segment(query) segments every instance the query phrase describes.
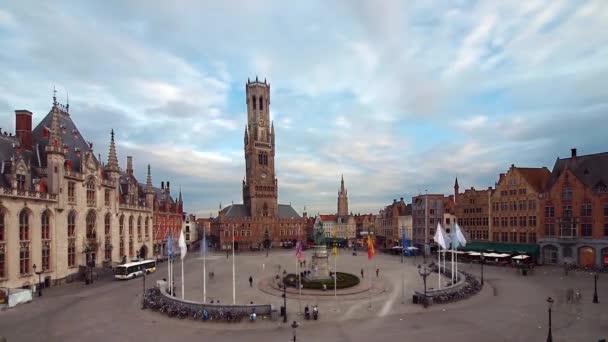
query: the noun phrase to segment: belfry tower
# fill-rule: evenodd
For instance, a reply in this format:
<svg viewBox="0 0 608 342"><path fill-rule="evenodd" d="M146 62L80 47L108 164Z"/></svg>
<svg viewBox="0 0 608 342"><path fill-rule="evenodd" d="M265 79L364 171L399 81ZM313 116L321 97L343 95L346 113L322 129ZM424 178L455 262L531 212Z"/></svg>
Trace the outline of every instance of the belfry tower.
<svg viewBox="0 0 608 342"><path fill-rule="evenodd" d="M348 208L348 199L347 190L345 189L343 175L341 178L341 183L340 190L338 193L338 211L337 216L340 217L344 217L349 215Z"/></svg>
<svg viewBox="0 0 608 342"><path fill-rule="evenodd" d="M246 177L243 183L243 202L250 217L274 217L278 215L278 185L275 173L275 136L273 123L269 120L270 86L266 81L260 82L256 76L255 82L248 81L246 85L247 122L244 135L244 147L246 166Z"/></svg>

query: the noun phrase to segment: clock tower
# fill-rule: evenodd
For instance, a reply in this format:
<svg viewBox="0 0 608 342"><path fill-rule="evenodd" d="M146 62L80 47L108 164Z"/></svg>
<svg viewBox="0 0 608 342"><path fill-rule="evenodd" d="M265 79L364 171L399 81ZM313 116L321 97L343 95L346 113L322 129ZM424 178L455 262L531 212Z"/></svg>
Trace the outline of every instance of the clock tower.
<svg viewBox="0 0 608 342"><path fill-rule="evenodd" d="M270 86L266 81L260 82L256 76L255 82L248 81L246 85L247 122L244 137L244 147L246 166L246 177L243 183L243 202L250 217L276 217L278 213L278 184L275 175L275 136L273 123L269 120Z"/></svg>

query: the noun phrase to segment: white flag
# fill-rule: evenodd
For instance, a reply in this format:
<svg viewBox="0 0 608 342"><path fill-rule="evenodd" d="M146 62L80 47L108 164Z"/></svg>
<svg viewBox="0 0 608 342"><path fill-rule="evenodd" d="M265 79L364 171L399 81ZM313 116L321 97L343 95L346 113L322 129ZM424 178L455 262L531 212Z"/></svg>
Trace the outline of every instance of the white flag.
<svg viewBox="0 0 608 342"><path fill-rule="evenodd" d="M449 244L450 244L450 240L449 238L443 229L440 223L438 223L437 229L434 237L434 241L443 249L447 249Z"/></svg>
<svg viewBox="0 0 608 342"><path fill-rule="evenodd" d="M183 231L183 228L180 233L179 241L178 244L180 249L181 255L181 257L182 261L185 257L187 252L187 247Z"/></svg>
<svg viewBox="0 0 608 342"><path fill-rule="evenodd" d="M466 246L467 241L461 229L457 223L455 225L456 235L459 242L461 246Z"/></svg>

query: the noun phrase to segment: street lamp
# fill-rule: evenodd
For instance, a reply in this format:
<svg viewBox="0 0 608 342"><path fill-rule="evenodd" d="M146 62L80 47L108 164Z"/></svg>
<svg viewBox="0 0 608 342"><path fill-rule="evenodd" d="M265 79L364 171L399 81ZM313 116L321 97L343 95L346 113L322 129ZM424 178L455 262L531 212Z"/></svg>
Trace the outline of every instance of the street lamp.
<svg viewBox="0 0 608 342"><path fill-rule="evenodd" d="M299 325L300 324L295 321L294 320L292 324L291 325L291 326L293 330L293 342L296 342L296 330Z"/></svg>
<svg viewBox="0 0 608 342"><path fill-rule="evenodd" d="M599 303L598 299L597 290L597 281L599 277L599 273L596 272L593 274L594 278L594 288L593 303Z"/></svg>
<svg viewBox="0 0 608 342"><path fill-rule="evenodd" d="M481 284L482 288L484 284L483 271L483 267L485 259L484 253L482 252L480 256L481 274Z"/></svg>
<svg viewBox="0 0 608 342"><path fill-rule="evenodd" d="M39 278L38 289L38 295L39 297L42 296L41 285L41 275L43 272L42 268L41 270L37 272L36 269L37 268L36 264L33 264L32 268L33 268L35 274L37 274Z"/></svg>
<svg viewBox="0 0 608 342"><path fill-rule="evenodd" d="M424 265L424 269L421 265L418 265L418 271L419 275L423 278L424 286L424 299L423 304L426 309L427 305L427 288L426 281L427 277L431 274L431 271L426 267L428 266Z"/></svg>
<svg viewBox="0 0 608 342"><path fill-rule="evenodd" d="M286 289L287 285L284 277L283 280L283 287L284 291L283 295L284 301L284 317L283 322L286 323L287 323L287 316L286 299Z"/></svg>
<svg viewBox="0 0 608 342"><path fill-rule="evenodd" d="M147 272L145 268L143 271L143 284L142 301L142 309L145 309L146 307L145 301L146 287L146 274Z"/></svg>
<svg viewBox="0 0 608 342"><path fill-rule="evenodd" d="M552 305L554 301L551 297L548 297L547 301L548 305L548 310L549 320L548 331L547 342L552 342L552 322L551 318L552 310Z"/></svg>

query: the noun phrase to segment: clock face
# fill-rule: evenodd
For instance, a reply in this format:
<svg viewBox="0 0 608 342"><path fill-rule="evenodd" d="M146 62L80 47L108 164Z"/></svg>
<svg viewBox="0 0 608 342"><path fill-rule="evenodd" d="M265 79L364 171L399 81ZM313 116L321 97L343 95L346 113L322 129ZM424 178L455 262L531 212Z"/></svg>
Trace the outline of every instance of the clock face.
<svg viewBox="0 0 608 342"><path fill-rule="evenodd" d="M264 122L265 123L263 119L260 119L259 122L259 126L264 126Z"/></svg>
<svg viewBox="0 0 608 342"><path fill-rule="evenodd" d="M264 179L267 177L266 173L261 173L261 178Z"/></svg>

